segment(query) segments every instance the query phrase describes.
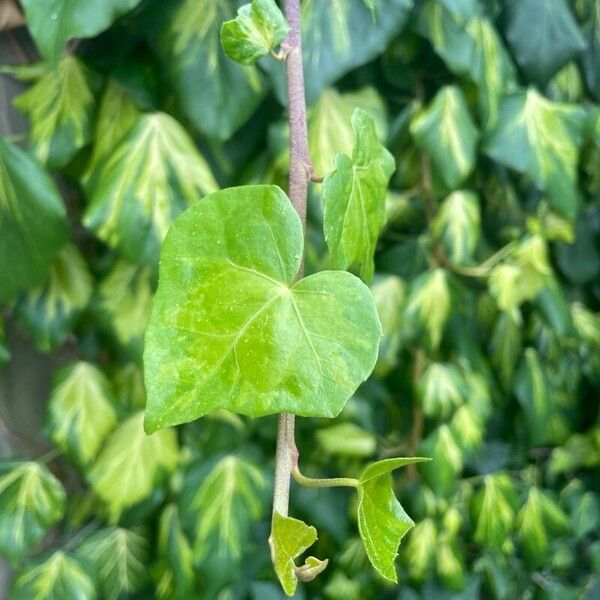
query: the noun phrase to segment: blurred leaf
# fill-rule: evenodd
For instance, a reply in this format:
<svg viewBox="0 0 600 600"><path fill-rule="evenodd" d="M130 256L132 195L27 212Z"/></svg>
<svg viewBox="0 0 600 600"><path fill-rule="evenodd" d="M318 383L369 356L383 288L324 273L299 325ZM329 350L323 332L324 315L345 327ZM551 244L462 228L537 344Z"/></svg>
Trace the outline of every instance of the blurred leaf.
<svg viewBox="0 0 600 600"><path fill-rule="evenodd" d="M49 529L62 518L65 507L65 491L62 485L42 463L32 462L0 462L0 553L12 560L20 559L23 554L33 549L42 539Z"/></svg>
<svg viewBox="0 0 600 600"><path fill-rule="evenodd" d="M507 0L505 13L507 17L506 35L517 61L528 77L541 86L546 85L552 76L585 48L585 43L575 21L565 0L556 0L550 4L544 0ZM532 27L533 22L536 26Z"/></svg>
<svg viewBox="0 0 600 600"><path fill-rule="evenodd" d="M118 145L89 175L94 184L89 189L90 204L87 209L83 221L99 238L131 261L153 265L157 263L161 243L171 223L180 212L207 193L214 192L218 187L207 164L181 125L167 114L158 112L140 116L135 126Z"/></svg>
<svg viewBox="0 0 600 600"><path fill-rule="evenodd" d="M139 4L140 0L104 0L100 3L90 3L85 0L23 0L22 4L24 9L28 28L40 52L45 59L52 64L58 62L68 42L75 38L88 38L93 37L105 30L119 17L132 9Z"/></svg>
<svg viewBox="0 0 600 600"><path fill-rule="evenodd" d="M438 575L447 588L458 591L464 590L466 582L464 566L459 552L455 545L447 541L443 541L437 544L436 549L436 557L437 571Z"/></svg>
<svg viewBox="0 0 600 600"><path fill-rule="evenodd" d="M4 319L0 315L0 367L10 361L11 357L10 351L6 342L5 335Z"/></svg>
<svg viewBox="0 0 600 600"><path fill-rule="evenodd" d="M376 452L377 442L375 435L352 423L340 423L320 429L316 432L316 439L319 446L326 452L333 455L359 457L370 457Z"/></svg>
<svg viewBox="0 0 600 600"><path fill-rule="evenodd" d="M358 491L359 495L358 516L359 531L370 561L381 576L397 583L397 577L394 563L401 540L414 525L413 521L406 513L396 498L393 489L393 484L390 472L405 465L417 463L429 460L426 458L415 457L411 458L394 458L382 460L367 466L363 471L359 479Z"/></svg>
<svg viewBox="0 0 600 600"><path fill-rule="evenodd" d="M40 281L60 248L67 241L68 227L64 207L60 196L52 179L23 151L4 140L0 140L0 272L3 280L0 289L0 302L6 302L14 298L18 293Z"/></svg>
<svg viewBox="0 0 600 600"><path fill-rule="evenodd" d="M11 600L79 600L93 600L97 597L95 589L92 581L78 562L61 551L57 551L44 561L22 571L17 577L10 591Z"/></svg>
<svg viewBox="0 0 600 600"><path fill-rule="evenodd" d="M445 419L467 399L467 386L458 368L454 364L431 363L427 368L417 383L417 394L425 415L432 417L440 417Z"/></svg>
<svg viewBox="0 0 600 600"><path fill-rule="evenodd" d="M144 586L148 578L147 568L148 560L148 552L147 541L138 531L117 527L109 527L98 531L86 537L76 550L76 557L85 565L89 565L102 593L102 598L109 600L116 600L124 597L130 597Z"/></svg>
<svg viewBox="0 0 600 600"><path fill-rule="evenodd" d="M512 94L505 97L501 103L499 120L497 125L484 142L483 149L486 154L499 163L527 175L541 191L545 192L552 209L573 221L578 211L577 168L579 156L580 134L583 123L583 110L578 106L551 102L544 98L532 87L526 91Z"/></svg>
<svg viewBox="0 0 600 600"><path fill-rule="evenodd" d="M464 457L460 446L448 425L441 425L422 441L419 447L419 454L430 457L433 461L419 465L419 470L427 483L434 492L441 496L448 496L454 489L457 477L462 469Z"/></svg>
<svg viewBox="0 0 600 600"><path fill-rule="evenodd" d="M19 297L15 307L15 313L20 323L30 334L36 347L43 352L50 352L63 343L67 338L82 312L87 306L92 293L92 279L85 261L77 248L71 244L66 244L58 254L49 269L45 280Z"/></svg>
<svg viewBox="0 0 600 600"><path fill-rule="evenodd" d="M323 185L324 219L325 238L330 251L334 268L343 269L353 266L357 267L363 280L370 282L374 271L374 253L378 237L385 223L385 198L389 179L395 168L392 156L378 141L374 122L365 111L357 107L352 116L352 122L355 138L352 160L344 154L337 154L335 161L335 170L326 176Z"/></svg>
<svg viewBox="0 0 600 600"><path fill-rule="evenodd" d="M70 455L81 466L86 466L95 458L104 440L117 424L117 417L114 407L113 394L108 381L101 371L94 365L81 361L61 368L55 375L48 406L47 426L50 438L62 451Z"/></svg>
<svg viewBox="0 0 600 600"><path fill-rule="evenodd" d="M581 57L583 71L588 87L598 101L600 98L600 74L597 67L600 61L600 11L597 4L594 0L586 0L578 3L578 7L584 7L585 17L581 27L582 32L587 42Z"/></svg>
<svg viewBox="0 0 600 600"><path fill-rule="evenodd" d="M95 109L95 95L99 87L99 78L73 55L68 55L60 61L56 69L48 72L28 90L15 99L14 104L29 118L31 129L30 138L37 160L54 168L64 167L72 160L78 150L90 142L92 135L92 126Z"/></svg>
<svg viewBox="0 0 600 600"><path fill-rule="evenodd" d="M144 412L140 411L127 419L108 437L99 455L88 473L90 484L99 497L107 504L112 521L117 521L123 510L147 498L164 475L174 469L179 459L179 451L175 430L166 429L151 435L145 435L143 427Z"/></svg>
<svg viewBox="0 0 600 600"><path fill-rule="evenodd" d="M443 201L432 224L432 234L441 242L448 257L453 264L458 265L470 264L480 236L480 214L478 196L472 192L461 190L452 193Z"/></svg>
<svg viewBox="0 0 600 600"><path fill-rule="evenodd" d="M404 548L403 555L406 559L410 576L417 581L424 581L428 576L434 561L437 538L438 533L435 522L430 517L417 522L410 534L407 542Z"/></svg>
<svg viewBox="0 0 600 600"><path fill-rule="evenodd" d="M429 105L416 114L411 123L410 130L418 147L428 154L447 187L453 189L461 185L473 170L476 159L476 150L479 133L470 115L463 92L457 86L446 86L440 90Z"/></svg>
<svg viewBox="0 0 600 600"><path fill-rule="evenodd" d="M375 365L381 330L372 295L360 280L347 272L328 271L315 274L292 285L300 264L303 243L301 223L287 196L276 186L246 186L221 191L192 206L173 226L163 246L159 286L145 340L144 364L148 394L145 427L150 432L165 426L191 421L218 408L256 417L287 410L303 416L333 416L338 414L360 383L366 379Z"/></svg>
<svg viewBox="0 0 600 600"><path fill-rule="evenodd" d="M223 23L220 35L221 43L226 55L231 59L243 65L252 65L261 57L267 55L280 45L288 33L290 28L279 8L274 0L253 0L248 4L243 5L238 11L236 18Z"/></svg>
<svg viewBox="0 0 600 600"><path fill-rule="evenodd" d="M499 379L505 389L509 389L513 379L514 372L522 351L522 322L520 314L518 310L511 311L502 311L498 316L490 342L490 356L492 365L497 369Z"/></svg>

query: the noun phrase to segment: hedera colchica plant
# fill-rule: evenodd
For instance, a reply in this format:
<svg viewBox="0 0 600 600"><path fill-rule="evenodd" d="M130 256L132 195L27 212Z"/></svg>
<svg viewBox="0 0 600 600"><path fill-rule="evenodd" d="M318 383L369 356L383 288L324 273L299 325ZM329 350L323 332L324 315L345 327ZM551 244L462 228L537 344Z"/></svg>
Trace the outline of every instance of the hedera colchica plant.
<svg viewBox="0 0 600 600"><path fill-rule="evenodd" d="M414 524L394 496L389 471L424 458L390 459L369 465L359 478L310 479L301 474L294 433L295 417L335 417L376 365L382 328L369 287L348 271L322 271L303 278L304 246L309 181L316 178L309 154L302 53L300 0L285 0L285 18L273 0L255 0L241 7L236 18L223 24L220 38L227 56L246 66L269 54L286 62L290 152L289 197L277 186L260 185L229 188L209 195L185 211L171 226L162 246L158 289L145 337L144 368L148 397L144 424L148 433L187 422L220 409L255 417L279 413L271 534L269 540L274 568L286 595L293 596L298 580L310 581L326 567L328 561L309 557L303 566L295 566L294 559L317 541L316 529L288 515L291 476L306 487L354 487L359 491L358 521L367 556L381 575L396 582L394 562L400 541ZM387 184L394 170L394 159L378 140L372 118L359 108L351 116L355 137L352 158L338 154L334 171L323 179L325 237L337 268L356 266L368 283L372 279L375 242L384 225Z"/></svg>
<svg viewBox="0 0 600 600"><path fill-rule="evenodd" d="M6 0L0 3L0 90L4 99L0 131L0 589L12 600L116 599L281 600L294 586L297 600L590 599L600 596L599 482L600 315L600 12L594 0L301 0L301 19L284 18L284 2L235 0ZM299 75L302 61L305 87L288 94L288 69ZM300 29L302 53L289 47ZM434 458L416 464L396 456ZM144 337L148 385L143 384Z"/></svg>

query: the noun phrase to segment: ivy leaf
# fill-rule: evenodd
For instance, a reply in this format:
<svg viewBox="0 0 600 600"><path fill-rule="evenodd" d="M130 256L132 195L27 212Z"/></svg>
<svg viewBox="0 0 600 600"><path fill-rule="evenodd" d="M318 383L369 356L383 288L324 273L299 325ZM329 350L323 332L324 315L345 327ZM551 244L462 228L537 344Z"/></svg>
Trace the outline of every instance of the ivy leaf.
<svg viewBox="0 0 600 600"><path fill-rule="evenodd" d="M74 56L70 55L62 59L55 70L50 71L28 90L14 100L14 104L29 118L31 126L30 137L36 157L41 162L53 168L65 167L73 158L78 150L90 142L92 134L92 126L95 109L95 95L99 87L99 78Z"/></svg>
<svg viewBox="0 0 600 600"><path fill-rule="evenodd" d="M458 367L450 363L431 363L418 381L417 388L418 397L426 416L446 418L458 407L464 403L468 395L467 385Z"/></svg>
<svg viewBox="0 0 600 600"><path fill-rule="evenodd" d="M78 561L67 555L62 551L57 551L44 561L39 564L27 568L18 575L10 591L10 600L32 600L33 598L43 600L93 600L97 597L93 582Z"/></svg>
<svg viewBox="0 0 600 600"><path fill-rule="evenodd" d="M432 461L421 465L419 470L430 488L438 495L446 497L454 490L457 477L463 468L464 456L462 449L449 425L443 424L433 431L428 437L424 439L419 448L421 454L431 457Z"/></svg>
<svg viewBox="0 0 600 600"><path fill-rule="evenodd" d="M501 103L499 120L496 127L485 141L483 147L484 152L494 160L521 173L526 174L540 190L546 193L549 203L557 212L571 220L575 218L579 204L577 186L577 170L582 127L584 123L584 111L577 106L551 102L543 97L536 90L531 88L526 91L508 95Z"/></svg>
<svg viewBox="0 0 600 600"><path fill-rule="evenodd" d="M565 0L557 0L550 5L544 0L507 0L505 12L507 17L506 28L506 36L517 61L528 77L541 86L546 85L553 75L584 50L586 44ZM536 27L532 27L532 23L537 23Z"/></svg>
<svg viewBox="0 0 600 600"><path fill-rule="evenodd" d="M112 521L117 521L124 510L147 498L164 475L175 468L179 459L179 450L175 430L167 429L148 436L144 433L143 424L144 412L140 411L127 419L108 437L97 459L88 473L88 477L92 488L96 493L108 506Z"/></svg>
<svg viewBox="0 0 600 600"><path fill-rule="evenodd" d="M184 488L180 497L182 517L194 523L195 535L194 551L196 559L200 562L211 560L225 561L229 558L237 562L241 559L244 545L248 538L253 524L263 516L265 507L265 492L269 483L261 469L252 462L235 455L226 455L208 465L192 466L186 475Z"/></svg>
<svg viewBox="0 0 600 600"><path fill-rule="evenodd" d="M94 231L98 237L131 261L153 265L157 263L160 246L172 220L190 204L218 188L208 165L180 124L167 114L159 112L140 116L136 124L114 151L103 160L89 176L95 183L89 190L90 203L83 219L85 226Z"/></svg>
<svg viewBox="0 0 600 600"><path fill-rule="evenodd" d="M436 269L422 274L413 281L410 287L405 310L405 322L410 323L415 323L428 334L428 341L434 349L439 346L445 325L451 310L451 296L446 272L442 269Z"/></svg>
<svg viewBox="0 0 600 600"><path fill-rule="evenodd" d="M377 441L374 434L361 428L353 423L340 423L325 428L319 429L316 433L317 444L327 453L340 456L363 457L368 457L373 455L377 447Z"/></svg>
<svg viewBox="0 0 600 600"><path fill-rule="evenodd" d="M489 475L484 478L483 488L471 499L471 510L475 527L474 539L479 543L487 545L497 550L501 550L508 538L514 522L515 514L515 506L517 502L517 493L510 478L504 474Z"/></svg>
<svg viewBox="0 0 600 600"><path fill-rule="evenodd" d="M321 91L336 81L349 71L368 62L383 52L390 42L405 26L413 4L412 0L372 0L373 7L367 7L364 3L351 0L342 0L334 4L329 0L310 0L302 4L302 40L307 104L312 104L318 97ZM285 85L285 74L280 65L269 63L266 67L272 77L278 97L282 101L286 98ZM353 40L361 40L361 44L352 44Z"/></svg>
<svg viewBox="0 0 600 600"><path fill-rule="evenodd" d="M305 565L297 567L294 560L317 541L317 530L300 520L273 512L272 527L269 543L271 550L272 561L278 578L286 594L291 597L295 594L298 580L309 581L306 577L309 573L312 579L327 566L328 560L321 561L313 557L308 557Z"/></svg>
<svg viewBox="0 0 600 600"><path fill-rule="evenodd" d="M374 121L377 135L380 140L385 140L387 136L387 115L385 105L382 99L376 90L370 87L366 87L354 92L340 93L333 88L328 88L321 93L318 100L310 110L308 124L308 136L309 150L315 172L320 175L324 175L330 172L334 167L334 160L337 154L351 155L354 144L354 133L351 121L354 110L361 107Z"/></svg>
<svg viewBox="0 0 600 600"><path fill-rule="evenodd" d="M92 293L93 281L86 263L77 248L71 244L66 244L60 251L48 271L46 279L36 287L21 295L15 307L15 313L19 321L32 336L35 346L43 352L50 352L65 341L82 312L87 306Z"/></svg>
<svg viewBox="0 0 600 600"><path fill-rule="evenodd" d="M149 11L148 29L163 64L164 73L178 97L179 102L185 114L201 132L219 140L229 139L251 116L263 99L268 89L256 66L244 67L228 59L220 43L220 32L223 22L234 19L237 2L233 0L185 0L172 6L167 3L157 3L158 12ZM155 27L157 22L162 24L160 28Z"/></svg>
<svg viewBox="0 0 600 600"><path fill-rule="evenodd" d="M19 559L23 554L32 549L40 542L49 529L59 521L63 515L65 506L65 492L62 485L48 470L44 465L32 461L28 462L0 462L0 553L12 560Z"/></svg>
<svg viewBox="0 0 600 600"><path fill-rule="evenodd" d="M429 106L416 114L410 125L410 130L417 146L430 156L433 164L447 187L453 189L460 185L470 174L476 162L476 153L479 133L471 117L462 91L455 86L447 86L440 89Z"/></svg>
<svg viewBox="0 0 600 600"><path fill-rule="evenodd" d="M451 262L456 265L463 265L471 262L479 239L480 231L480 216L479 201L477 195L469 191L460 190L452 193L443 201L432 224L432 233L442 244Z"/></svg>
<svg viewBox="0 0 600 600"><path fill-rule="evenodd" d="M252 65L260 58L272 52L287 37L290 27L274 0L252 0L251 3L243 5L238 11L236 18L223 23L220 35L221 43L226 55L231 59L243 65Z"/></svg>
<svg viewBox="0 0 600 600"><path fill-rule="evenodd" d="M600 11L594 1L590 1L580 6L586 12L582 26L582 31L587 43L581 58L583 72L590 92L595 96L596 100L600 99L600 73L598 72L597 65L600 60Z"/></svg>
<svg viewBox="0 0 600 600"><path fill-rule="evenodd" d="M109 28L116 19L138 5L141 0L104 0L99 3L82 0L23 0L22 5L24 9L28 28L40 52L45 59L52 64L57 63L67 43L72 39L91 38Z"/></svg>
<svg viewBox="0 0 600 600"><path fill-rule="evenodd" d="M119 259L98 286L97 295L94 304L99 321L114 337L121 346L135 359L141 355L143 343L143 337L150 314L152 299L153 287L150 267L139 266Z"/></svg>
<svg viewBox="0 0 600 600"><path fill-rule="evenodd" d="M527 428L532 446L536 446L548 442L548 432L553 409L552 392L543 364L536 350L532 348L526 348L514 381L514 392L522 408L525 418Z"/></svg>
<svg viewBox="0 0 600 600"><path fill-rule="evenodd" d="M49 402L47 425L50 437L61 450L73 457L78 464L84 466L89 464L96 456L104 440L117 424L117 417L114 407L113 394L108 381L101 371L92 364L81 361L62 368L55 375Z"/></svg>
<svg viewBox="0 0 600 600"><path fill-rule="evenodd" d="M68 238L68 228L64 206L61 198L52 179L24 152L15 146L4 140L0 140L0 270L3 280L0 289L0 302L7 302L13 299L18 293L40 281L58 251Z"/></svg>
<svg viewBox="0 0 600 600"><path fill-rule="evenodd" d="M417 522L411 532L407 542L404 548L403 555L407 560L408 568L411 578L420 581L425 580L429 573L435 556L435 549L437 545L438 532L434 520L430 518L426 518Z"/></svg>
<svg viewBox="0 0 600 600"><path fill-rule="evenodd" d="M323 185L324 219L325 238L331 254L333 266L338 269L345 269L356 264L364 281L371 281L374 270L374 262L373 258L378 237L386 221L385 200L388 182L395 168L395 163L392 156L378 140L374 122L365 111L357 107L352 116L352 124L355 137L355 141L352 159L342 153L335 158L335 170L325 177Z"/></svg>
<svg viewBox="0 0 600 600"><path fill-rule="evenodd" d="M149 559L147 541L139 531L117 527L107 527L87 536L76 550L76 557L93 572L103 596L107 600L117 600L124 597L128 597L143 588L148 578L147 567Z"/></svg>
<svg viewBox="0 0 600 600"><path fill-rule="evenodd" d="M397 577L394 564L400 542L409 530L414 526L414 522L406 513L394 494L390 472L405 465L428 461L430 459L418 457L410 458L394 458L382 460L367 466L363 471L359 479L358 494L359 494L358 517L359 532L369 559L372 564L381 576L397 583Z"/></svg>
<svg viewBox="0 0 600 600"><path fill-rule="evenodd" d="M305 416L335 416L374 367L380 336L380 326L372 296L366 286L350 273L323 271L292 284L302 257L303 236L301 222L285 194L276 186L246 186L217 192L191 207L173 224L163 246L159 283L145 340L144 366L148 396L145 425L148 432L173 424L187 422L220 408L255 417L285 411Z"/></svg>
<svg viewBox="0 0 600 600"><path fill-rule="evenodd" d="M514 372L522 351L522 323L521 316L519 311L502 311L497 320L492 335L489 348L491 363L497 370L500 381L504 389L509 389L513 380Z"/></svg>

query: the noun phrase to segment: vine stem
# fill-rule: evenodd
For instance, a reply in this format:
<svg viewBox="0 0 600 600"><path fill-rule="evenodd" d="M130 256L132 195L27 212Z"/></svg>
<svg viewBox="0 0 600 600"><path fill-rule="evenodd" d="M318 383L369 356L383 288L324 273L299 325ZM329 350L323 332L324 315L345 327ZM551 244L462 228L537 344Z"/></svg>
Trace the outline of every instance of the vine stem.
<svg viewBox="0 0 600 600"><path fill-rule="evenodd" d="M308 149L308 137L301 37L301 19L300 0L285 0L284 5L285 15L290 27L290 32L281 46L281 52L285 59L287 79L288 113L290 136L290 165L288 194L292 204L300 218L303 228L306 228L307 194L310 175L313 171ZM284 516L288 515L291 474L297 466L298 456L294 435L295 415L287 413L279 414L273 504L273 510ZM302 262L296 278L302 277L304 267Z"/></svg>

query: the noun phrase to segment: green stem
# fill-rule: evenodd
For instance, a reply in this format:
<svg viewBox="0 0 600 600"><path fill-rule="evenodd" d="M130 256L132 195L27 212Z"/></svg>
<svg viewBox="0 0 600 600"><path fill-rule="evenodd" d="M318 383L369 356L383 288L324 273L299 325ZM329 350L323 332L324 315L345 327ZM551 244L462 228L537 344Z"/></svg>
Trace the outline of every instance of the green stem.
<svg viewBox="0 0 600 600"><path fill-rule="evenodd" d="M358 479L341 477L337 478L313 478L307 477L302 474L297 466L292 471L292 475L295 481L306 487L317 488L348 487L358 487L360 483Z"/></svg>

